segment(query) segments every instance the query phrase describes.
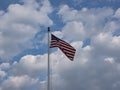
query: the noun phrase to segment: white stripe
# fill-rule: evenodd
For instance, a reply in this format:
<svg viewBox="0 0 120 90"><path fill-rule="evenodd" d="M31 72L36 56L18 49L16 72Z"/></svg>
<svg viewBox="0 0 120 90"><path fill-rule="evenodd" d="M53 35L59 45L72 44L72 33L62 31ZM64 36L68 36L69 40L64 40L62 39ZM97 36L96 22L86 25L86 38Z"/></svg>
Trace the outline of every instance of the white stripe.
<svg viewBox="0 0 120 90"><path fill-rule="evenodd" d="M66 47L67 47L73 50L75 50L70 44L66 45L62 43L59 44Z"/></svg>
<svg viewBox="0 0 120 90"><path fill-rule="evenodd" d="M62 47L63 47L70 50L75 51L77 51L75 49L68 46L62 45L59 46Z"/></svg>
<svg viewBox="0 0 120 90"><path fill-rule="evenodd" d="M75 57L68 54L65 55L70 58L74 58Z"/></svg>
<svg viewBox="0 0 120 90"><path fill-rule="evenodd" d="M69 54L74 55L76 53L74 52L70 52L66 50L63 50L64 52Z"/></svg>
<svg viewBox="0 0 120 90"><path fill-rule="evenodd" d="M58 46L61 48L69 51L75 53L75 50L72 50L68 48L62 46Z"/></svg>

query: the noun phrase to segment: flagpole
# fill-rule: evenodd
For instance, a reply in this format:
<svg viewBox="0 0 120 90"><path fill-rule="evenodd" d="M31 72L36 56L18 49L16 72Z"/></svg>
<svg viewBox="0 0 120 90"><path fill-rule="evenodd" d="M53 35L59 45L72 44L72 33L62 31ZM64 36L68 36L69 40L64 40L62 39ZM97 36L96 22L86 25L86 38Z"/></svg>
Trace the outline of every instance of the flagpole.
<svg viewBox="0 0 120 90"><path fill-rule="evenodd" d="M49 35L50 31L50 27L48 27L48 71L47 69L48 73L47 71L48 79L47 86L47 90L50 90L50 46L49 48L50 44L50 36Z"/></svg>

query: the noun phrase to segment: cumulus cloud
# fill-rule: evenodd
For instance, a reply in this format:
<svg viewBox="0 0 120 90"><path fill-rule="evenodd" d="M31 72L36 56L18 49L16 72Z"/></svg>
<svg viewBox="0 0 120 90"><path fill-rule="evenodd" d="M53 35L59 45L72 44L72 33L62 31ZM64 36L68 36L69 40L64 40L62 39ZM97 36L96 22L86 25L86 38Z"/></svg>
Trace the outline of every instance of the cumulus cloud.
<svg viewBox="0 0 120 90"><path fill-rule="evenodd" d="M62 5L59 10L58 14L61 18L64 24L62 31L59 31L53 32L55 35L68 41L72 46L76 48L76 52L75 57L73 62L69 60L68 59L59 49L56 50L51 52L50 56L51 68L51 78L52 86L53 90L109 90L119 90L120 86L120 55L119 57L120 49L120 36L115 34L120 28L119 23L119 9L116 10L116 11L110 8L102 7L104 8L93 8L89 9L87 8L83 8L79 10L72 8L67 5ZM46 53L42 55L27 55L22 57L19 62L14 62L11 66L7 63L4 63L0 65L0 78L4 78L7 74L7 78L5 78L1 83L1 87L0 85L1 90L23 90L38 89L46 90L47 74L46 76L47 70L47 53ZM3 17L8 17L7 14L11 12L13 13L15 10L14 6L20 9L22 8L26 10L26 8L28 12L24 12L25 16L30 22L26 22L22 23L22 27L20 23L24 21L23 16L16 17L18 21L14 20L14 18L12 22L14 21L15 25L11 26L16 34L17 34L18 30L13 28L15 28L19 27L23 28L28 28L28 31L19 31L20 34L25 34L25 35L22 35L27 38L29 38L24 41L25 42L30 39L29 36L32 36L38 31L37 28L37 24L44 25L44 22L38 20L36 20L41 18L37 18L31 19L31 15L27 17L28 14L32 15L30 13L31 9L33 10L35 16L38 16L38 11L43 14L47 15L52 11L50 7L50 11L48 10L49 5L50 5L48 1L42 2L44 6L40 6L33 0L27 1L29 0L23 0L25 4L21 5L17 4L11 6L10 5L7 13L2 11L0 12L0 16ZM3 46L4 46L4 38L9 41L9 37L4 37L8 32L9 31L3 32L5 31L4 27L1 26L0 28L3 28L0 34L0 38ZM84 42L88 37L90 40L90 44L83 47L84 43ZM3 47L0 51L0 54L4 54L5 51ZM42 42L46 42L47 34ZM10 68L9 72L7 73L4 71L9 68ZM26 33L30 33L30 35L27 36L26 35ZM19 24L17 27L15 21ZM18 40L22 40L21 36L17 36L21 38ZM52 23L51 22L51 20L48 18L50 21L48 24ZM34 30L36 32L31 32ZM31 8L27 8L27 7L31 7ZM8 19L8 21L12 21L10 20ZM8 35L12 35L12 33ZM30 4L33 3L34 5ZM15 14L17 14L16 11ZM49 16L44 16L47 17ZM34 24L31 23L33 22Z"/></svg>
<svg viewBox="0 0 120 90"><path fill-rule="evenodd" d="M4 78L6 76L6 72L1 70L0 71L0 80Z"/></svg>
<svg viewBox="0 0 120 90"><path fill-rule="evenodd" d="M72 90L74 89L78 90L80 89L91 90L95 89L96 90L107 90L105 89L113 90L111 89L118 90L119 88L119 84L120 72L119 74L120 68L120 64L114 61L116 60L112 57L93 57L99 54L95 53L94 48L90 46L82 47L83 43L82 41L78 41L76 42L72 42L71 45L75 47L77 51L73 62L69 60L68 59L59 49L57 51L53 52L50 54L51 70L51 76L52 88L56 90L56 89L59 90L63 89L64 90L68 89ZM12 75L14 76L11 76L6 80L3 82L1 88L2 86L3 90L7 90L8 87L13 89L20 90L26 90L24 84L21 83L29 81L29 79L26 80L26 75L33 78L32 80L37 78L38 80L39 78L39 74L37 73L40 73L45 70L46 70L47 64L47 54L43 54L45 55L39 55L35 56L31 55L27 55L22 58L21 58L20 62L16 63L13 64L12 71ZM36 82L35 86L39 84L39 87L41 89L46 90L46 76L45 73L43 77L43 75L40 75L40 77L44 78L40 83ZM9 84L9 86L5 86L6 84L10 82L14 83L16 82L18 81L18 84L13 86L13 84ZM28 89L32 83L29 83L26 85ZM14 78L11 77L15 76L14 77ZM19 79L21 80L17 80L18 79ZM23 80L24 79L25 79L25 81Z"/></svg>
<svg viewBox="0 0 120 90"><path fill-rule="evenodd" d="M7 72L4 70L8 70L10 67L9 63L1 63L0 66L0 80L2 80L6 75L7 77Z"/></svg>
<svg viewBox="0 0 120 90"><path fill-rule="evenodd" d="M71 90L75 89L77 90L81 89L90 90L96 89L94 90L107 90L105 89L113 90L111 89L118 90L119 88L119 84L120 72L119 74L120 68L120 64L116 62L115 61L114 57L93 57L97 55L98 55L94 50L94 48L90 46L82 47L83 42L82 41L78 41L76 42L72 42L71 45L75 47L77 50L74 61L73 62L69 60L66 57L59 49L56 51L50 54L51 70L51 76L52 88L56 90L56 89L59 90L63 89L64 90L68 89ZM24 56L20 61L19 63L15 63L15 67L13 64L13 69L16 69L16 71L13 71L18 73L18 74L13 73L13 75L23 75L21 76L26 75L26 74L33 77L32 74L35 73L39 72L39 73L43 72L41 70L46 70L47 62L46 63L47 57L47 55L46 54L42 55L38 55L36 56L30 55ZM42 79L44 80L40 82L42 83L39 83L40 87L38 88L45 90L46 88L46 79ZM33 78L39 78L39 76L35 77ZM21 71L22 69L24 71L22 72ZM39 71L38 69L42 69ZM38 70L37 72L34 71ZM2 87L4 84L3 82ZM20 73L22 74L19 74L19 71ZM44 78L43 75L42 78ZM27 72L30 71L29 73ZM6 82L5 80L4 82ZM44 69L43 68L44 66Z"/></svg>
<svg viewBox="0 0 120 90"><path fill-rule="evenodd" d="M33 79L26 75L22 76L19 76L21 77L15 76L11 76L6 80L2 83L1 90L11 90L9 89L14 90L24 90L22 89L27 90L33 90L29 87L33 85L38 81L34 79Z"/></svg>
<svg viewBox="0 0 120 90"><path fill-rule="evenodd" d="M87 36L85 36L85 32L84 28L83 23L74 21L70 22L69 22L64 26L62 34L63 32L64 34L64 36L67 35L66 37L70 37L71 38L74 40L85 40L83 39ZM72 35L71 33L72 31ZM66 38L68 39L70 38L68 38ZM70 40L71 40L72 39L70 39Z"/></svg>
<svg viewBox="0 0 120 90"><path fill-rule="evenodd" d="M93 46L95 49L97 54L98 53L101 55L105 55L119 57L120 49L119 51L120 45L119 46L120 42L120 36L112 36L112 34L108 33L100 33L100 34L94 37L92 41Z"/></svg>
<svg viewBox="0 0 120 90"><path fill-rule="evenodd" d="M116 30L120 29L118 23L120 22L111 19L114 18L115 13L119 10L115 11L110 8L102 8L90 9L84 8L80 10L73 9L66 5L62 5L64 6L61 6L59 11L58 13L61 17L65 25L63 28L62 32L64 35L62 36L66 36L67 40L75 41L77 41L72 44L76 47L77 51L74 62L70 62L67 60L65 60L65 57L59 56L59 58L55 58L57 56L52 56L50 57L54 57L53 60L58 60L58 64L57 62L55 66L54 64L54 71L52 79L54 89L61 90L68 90L66 89L73 90L81 90L79 89L86 90L108 90L106 89L113 90L111 89L118 90L119 88L119 81L120 75L119 70L119 59L120 61L119 52L120 54L119 46L120 42L119 36L113 35L113 34ZM82 47L83 43L82 41L86 39L86 38L90 38L91 39L91 43L85 47ZM76 25L75 27L73 26ZM71 39L69 38L72 37ZM58 81L60 82L55 82Z"/></svg>
<svg viewBox="0 0 120 90"><path fill-rule="evenodd" d="M10 64L8 63L4 63L0 64L0 69L1 69L5 70L10 68Z"/></svg>
<svg viewBox="0 0 120 90"><path fill-rule="evenodd" d="M52 20L48 17L48 14L52 12L52 8L48 0L45 0L40 3L42 4L37 3L35 0L31 0L27 1L28 0L23 0L23 4L10 4L7 9L7 12L1 11L0 12L0 49L0 54L1 58L5 59L9 59L9 58L14 56L24 49L32 47L32 43L31 40L34 36L39 30L40 29L39 26L53 25L51 24L53 24Z"/></svg>
<svg viewBox="0 0 120 90"><path fill-rule="evenodd" d="M63 7L62 5L58 13L58 14L62 19L65 24L66 22L66 24L63 28L63 32L65 32L69 31L69 32L64 34L67 36L69 36L73 37L70 39L75 39L83 40L92 36L101 32L101 31L105 31L104 28L104 26L108 19L109 20L108 16L109 17L111 17L114 13L113 9L109 8L93 8L89 9L87 8L83 8L79 10L77 10L73 8L71 8L67 5L63 5ZM70 35L70 32L73 32L75 33L73 33ZM76 35L76 38L75 37Z"/></svg>
<svg viewBox="0 0 120 90"><path fill-rule="evenodd" d="M13 75L18 75L16 76L28 74L30 76L34 77L38 77L43 73L45 73L47 65L47 54L43 55L36 55L38 56L29 55L22 57L20 61L18 62L14 62L13 67L12 65L12 70L11 71Z"/></svg>

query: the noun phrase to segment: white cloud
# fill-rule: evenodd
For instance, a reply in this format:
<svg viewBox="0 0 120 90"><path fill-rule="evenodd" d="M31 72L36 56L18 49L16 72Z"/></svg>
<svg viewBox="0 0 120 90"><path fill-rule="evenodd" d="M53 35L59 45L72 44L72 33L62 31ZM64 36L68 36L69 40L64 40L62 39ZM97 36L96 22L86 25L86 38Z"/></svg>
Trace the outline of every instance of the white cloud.
<svg viewBox="0 0 120 90"><path fill-rule="evenodd" d="M105 57L105 61L110 63L114 63L114 58L110 57L106 58Z"/></svg>
<svg viewBox="0 0 120 90"><path fill-rule="evenodd" d="M70 61L59 49L56 51L51 53L50 57L51 67L52 86L54 89L61 90L67 90L67 89L71 90L75 89L76 90L82 89L89 90L104 90L108 89L110 90L115 89L113 90L118 90L119 86L118 82L119 82L120 75L119 70L120 72L119 65L119 64L115 62L113 64L113 57L104 57L100 56L98 57L94 57L95 55L97 56L98 54L99 53L95 53L94 48L90 46L87 46L83 48L82 47L83 42L79 41L75 41L77 42L72 42L71 45L75 47L77 51L75 56L74 61ZM39 78L39 76L45 78L37 73L40 73L46 70L47 62L47 54L43 54L45 55L39 55L35 56L31 55L27 55L22 58L21 58L20 62L16 63L15 62L12 69L12 73L13 77L15 75L17 77L14 77L19 79L25 75L27 75L34 78ZM34 84L37 85L39 84L39 88L45 90L46 88L46 79L43 80L45 81L42 81L39 83ZM7 82L12 82L11 75L7 80L3 82L2 87L6 88L4 89L6 90L7 86L5 86ZM18 86L15 85L14 87L10 84L9 88L17 88L19 90L18 88L23 87L21 83L18 83ZM29 84L28 87L30 87ZM22 82L24 81L23 79Z"/></svg>
<svg viewBox="0 0 120 90"><path fill-rule="evenodd" d="M84 38L86 37L85 35L87 34L85 34L84 26L83 26L83 23L80 22L76 22L77 21L69 22L64 26L63 31L62 33L64 34L64 36L66 36L69 41L69 38L72 38L73 40L84 40ZM70 37L68 38L68 37ZM71 39L70 39L71 40Z"/></svg>
<svg viewBox="0 0 120 90"><path fill-rule="evenodd" d="M78 11L68 7L67 5L62 5L60 8L59 12L58 13L59 16L60 14L64 22L74 20L78 12Z"/></svg>
<svg viewBox="0 0 120 90"><path fill-rule="evenodd" d="M2 90L24 90L22 89L27 90L31 90L29 87L37 83L37 80L33 79L26 75L22 76L19 76L21 77L15 76L11 76L1 84L3 85L1 86Z"/></svg>
<svg viewBox="0 0 120 90"><path fill-rule="evenodd" d="M110 8L104 8L106 7L102 8L93 8L89 9L87 8L83 8L79 10L78 10L71 8L67 5L62 5L64 6L61 6L59 11L58 14L59 15L61 16L64 22L73 21L81 21L85 23L89 23L91 25L97 24L103 22L106 17L113 15L113 10Z"/></svg>
<svg viewBox="0 0 120 90"><path fill-rule="evenodd" d="M11 71L13 75L23 75L27 74L33 77L38 77L43 73L44 73L47 67L46 68L47 64L47 54L43 55L39 55L35 56L31 55L27 55L21 58L21 59L17 64L17 62L13 64L12 69Z"/></svg>
<svg viewBox="0 0 120 90"><path fill-rule="evenodd" d="M6 76L6 72L5 72L1 70L0 71L0 80Z"/></svg>
<svg viewBox="0 0 120 90"><path fill-rule="evenodd" d="M61 6L59 11L58 14L62 19L64 23L66 23L64 27L63 28L63 32L65 32L69 31L68 33L70 34L65 33L67 37L67 34L69 37L71 33L71 35L74 40L76 36L76 39L78 39L77 36L82 40L90 37L101 32L102 31L104 31L104 26L107 21L108 17L111 17L114 13L114 11L110 8L90 8L92 9L82 8L81 10L77 10L69 7L70 6L65 5ZM73 23L74 21L74 25ZM72 35L73 33L73 37ZM69 28L66 28L67 27Z"/></svg>
<svg viewBox="0 0 120 90"><path fill-rule="evenodd" d="M120 8L118 9L116 10L118 11L116 11L114 16L118 18L120 17Z"/></svg>
<svg viewBox="0 0 120 90"><path fill-rule="evenodd" d="M76 59L72 62L67 59L64 54L58 51L51 54L52 66L51 65L53 74L52 79L52 84L54 89L61 90L61 89L64 90L68 89L71 90L75 89L76 90L82 89L89 90L104 90L108 89L112 90L111 88L118 90L118 86L114 87L114 83L115 84L120 80L118 79L120 74L118 69L117 68L118 66L114 63L105 62L104 60L110 61L110 62L114 60L111 58L94 57L94 55L97 55L97 53L95 53L91 46L83 47L85 48L80 47L80 43L82 42L75 42L71 44L75 46L73 47L76 47L77 51L75 58Z"/></svg>
<svg viewBox="0 0 120 90"><path fill-rule="evenodd" d="M0 69L4 69L2 70L6 69L9 69L10 68L10 64L8 63L4 63L0 64Z"/></svg>
<svg viewBox="0 0 120 90"><path fill-rule="evenodd" d="M119 10L115 11L113 9L109 8L94 8L90 9L84 8L80 10L73 9L66 5L62 5L58 13L62 18L62 19L65 24L62 31L60 32L53 32L55 35L61 38L65 39L70 42L71 45L77 49L75 56L74 61L70 61L59 49L57 51L51 52L50 56L52 81L52 87L56 90L81 90L79 89L86 90L119 90L120 80L120 55L119 57L120 49L120 36L112 36L115 31L120 29L120 27L118 21L114 20L111 19L115 17L115 15L119 16ZM46 90L46 81L47 59L47 55L46 53L42 55L27 55L21 58L19 62L14 62L13 66L9 66L9 64L1 64L1 73L1 77L5 77L5 73L2 69L4 70L5 69L11 67L11 69L8 78L2 82L1 86L1 90L30 90L31 86L33 87L37 86L39 89ZM44 25L44 22L39 22L39 20L33 21L37 18L31 19L30 19L31 15L25 18L27 18L32 21L36 24L31 26L31 23L26 22L19 25L17 27L28 28L28 31L23 31L18 32L23 34L23 32L25 33L30 33L30 35L30 36L34 35L37 31L37 29L32 35L29 31L30 30L31 32L37 27L37 23L38 24ZM23 6L35 8L38 8L38 4L30 5L35 1L31 0L30 2L26 0L23 1L27 4L21 5L15 5L18 8L24 8ZM47 15L47 14L51 12L48 11L49 3L48 1L45 1L43 6L40 7L42 12ZM90 45L83 47L84 42L82 41L86 39L88 37L91 41ZM1 41L4 45L3 40L5 35L3 31L1 31L0 36ZM12 27L14 31L16 30L16 22ZM14 13L13 5L9 9L9 13L12 9ZM29 8L27 12L23 13L27 16L29 12ZM1 15L3 16L7 13L1 12L0 16ZM4 54L4 50L3 48L0 52ZM23 18L23 16L19 16L18 18ZM28 38L27 41L29 36L29 35L25 38ZM27 36L25 34L23 37ZM46 40L46 36L44 40ZM20 38L19 40L23 39ZM37 12L36 9L35 12ZM115 14L113 13L116 12ZM27 27L25 26L28 25ZM20 37L18 34L17 35ZM6 40L9 38L5 39Z"/></svg>
<svg viewBox="0 0 120 90"><path fill-rule="evenodd" d="M75 57L75 61L71 62L62 54L58 54L54 53L51 55L52 59L52 60L56 60L55 66L54 64L53 67L53 75L52 79L53 83L53 88L59 90L78 90L82 89L89 90L110 90L114 89L115 90L119 90L119 81L120 75L119 70L120 72L119 65L119 59L120 61L119 53L120 43L119 36L114 36L111 34L117 30L115 29L120 29L116 21L110 19L114 16L114 11L110 8L103 8L89 9L85 8L81 10L76 10L67 6L68 5L64 5L60 7L60 11L58 13L61 17L63 21L65 24L62 31L64 35L62 36L66 36L68 40L77 41L72 44L76 47L77 51ZM83 48L82 47L82 41L79 41L86 39L86 37L91 39L91 43L90 45ZM74 28L74 23L80 27L76 29L76 25ZM81 31L85 32L85 35L80 33ZM82 38L81 40L81 35L86 36Z"/></svg>
<svg viewBox="0 0 120 90"><path fill-rule="evenodd" d="M9 59L17 54L21 51L27 48L28 48L32 47L32 43L31 40L34 36L39 30L40 29L39 26L46 26L51 25L53 24L52 20L48 17L48 14L52 12L52 8L48 0L45 0L41 2L41 4L38 3L34 0L32 0L28 1L24 0L24 3L22 5L18 4L12 4L8 6L7 11L8 12L0 11L0 44L0 54L1 58L5 59Z"/></svg>
<svg viewBox="0 0 120 90"><path fill-rule="evenodd" d="M1 63L0 66L0 80L2 80L6 75L7 77L7 72L4 70L8 70L10 67L9 63Z"/></svg>
<svg viewBox="0 0 120 90"><path fill-rule="evenodd" d="M95 47L95 52L98 53L100 54L98 55L105 55L108 56L106 55L111 56L119 57L120 49L119 50L120 46L119 43L120 45L120 36L112 36L112 34L108 33L101 33L99 34L93 38L92 42L94 49Z"/></svg>

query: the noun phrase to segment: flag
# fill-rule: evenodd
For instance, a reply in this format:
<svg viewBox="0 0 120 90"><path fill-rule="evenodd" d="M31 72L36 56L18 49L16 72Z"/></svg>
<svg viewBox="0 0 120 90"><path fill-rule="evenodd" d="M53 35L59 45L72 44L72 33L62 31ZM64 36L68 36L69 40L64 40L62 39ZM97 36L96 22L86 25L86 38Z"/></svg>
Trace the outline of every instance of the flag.
<svg viewBox="0 0 120 90"><path fill-rule="evenodd" d="M57 47L71 60L73 61L76 50L75 48L74 48L69 44L63 40L59 39L59 38L52 34L51 35L51 39L50 48Z"/></svg>

